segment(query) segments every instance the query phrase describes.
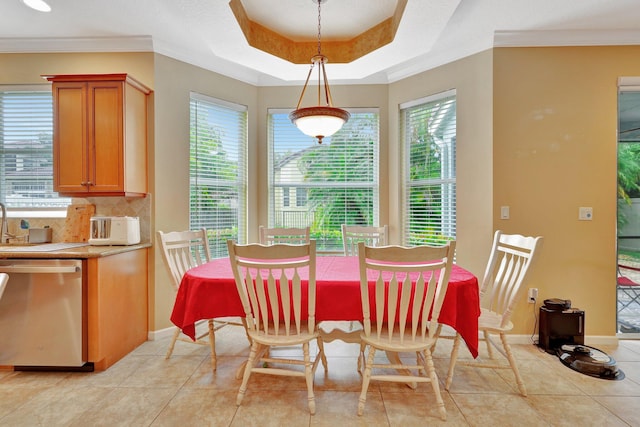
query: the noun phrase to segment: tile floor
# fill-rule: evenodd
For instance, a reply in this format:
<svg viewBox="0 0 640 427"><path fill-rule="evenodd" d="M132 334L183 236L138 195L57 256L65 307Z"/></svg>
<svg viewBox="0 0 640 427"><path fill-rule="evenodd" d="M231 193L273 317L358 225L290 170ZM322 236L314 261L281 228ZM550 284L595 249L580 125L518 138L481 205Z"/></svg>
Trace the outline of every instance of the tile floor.
<svg viewBox="0 0 640 427"><path fill-rule="evenodd" d="M361 378L356 371L357 345L334 342L326 344L329 368L326 376L320 365L315 377L317 413L313 416L308 414L304 379L252 375L242 406L236 407L235 400L240 381L235 378L235 372L249 350L243 330L228 326L217 333L218 370L214 376L211 371L208 348L179 342L173 355L168 361L163 357L169 340L164 339L145 343L105 372L83 373L43 373L0 371L0 426L303 426L420 426L429 425L468 426L577 426L640 426L640 341L620 341L618 348L599 347L615 358L626 377L619 381L597 379L575 372L561 364L558 359L533 345L515 345L514 349L529 393L527 398L518 394L511 372L458 367L451 391L443 391L448 417L444 423L438 417L430 384L420 384L416 391L395 383L371 383L363 417L356 415ZM441 339L434 354L436 367L441 383L446 375L450 341Z"/></svg>

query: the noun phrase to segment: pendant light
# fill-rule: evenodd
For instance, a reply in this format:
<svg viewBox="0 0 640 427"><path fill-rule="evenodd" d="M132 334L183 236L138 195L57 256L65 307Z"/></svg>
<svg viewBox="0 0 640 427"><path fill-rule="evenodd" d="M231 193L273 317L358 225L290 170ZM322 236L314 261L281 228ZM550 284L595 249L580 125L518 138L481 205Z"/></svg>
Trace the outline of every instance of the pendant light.
<svg viewBox="0 0 640 427"><path fill-rule="evenodd" d="M340 108L334 107L325 68L325 63L327 63L327 59L321 52L321 4L327 0L311 0L318 5L318 50L317 55L313 56L311 60L311 65L302 92L295 110L288 115L293 124L302 132L307 135L317 138L319 144L321 144L324 137L330 136L339 130L348 120L350 116L349 112ZM317 66L318 73L318 90L317 99L318 105L310 107L300 108L307 87L313 70ZM324 89L325 104L321 105L321 99L322 89ZM321 86L321 79L323 83Z"/></svg>

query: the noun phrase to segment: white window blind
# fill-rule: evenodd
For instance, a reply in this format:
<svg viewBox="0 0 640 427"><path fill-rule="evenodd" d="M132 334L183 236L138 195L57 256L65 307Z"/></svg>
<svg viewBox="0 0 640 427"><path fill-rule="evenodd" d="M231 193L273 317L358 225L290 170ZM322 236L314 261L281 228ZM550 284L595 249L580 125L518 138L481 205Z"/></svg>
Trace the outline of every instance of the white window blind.
<svg viewBox="0 0 640 427"><path fill-rule="evenodd" d="M455 91L450 91L433 97L401 105L401 138L403 142L404 176L403 227L403 244L409 246L428 244L437 245L456 238L456 104Z"/></svg>
<svg viewBox="0 0 640 427"><path fill-rule="evenodd" d="M52 94L50 88L46 89L17 88L0 88L0 201L10 210L14 209L22 211L57 210L65 210L71 199L61 198L53 190L53 113Z"/></svg>
<svg viewBox="0 0 640 427"><path fill-rule="evenodd" d="M351 117L341 130L332 136L324 139L320 146L316 140L301 133L289 120L287 111L270 110L269 115L269 196L268 227L311 227L311 238L316 239L319 251L335 251L342 250L341 224L360 225L378 225L378 208L379 179L378 175L379 115L377 109L351 110Z"/></svg>
<svg viewBox="0 0 640 427"><path fill-rule="evenodd" d="M246 173L247 107L211 98L200 94L192 93L190 107L190 229L198 229L203 227L207 228L212 257L227 256L226 240L231 239L244 243L246 234Z"/></svg>

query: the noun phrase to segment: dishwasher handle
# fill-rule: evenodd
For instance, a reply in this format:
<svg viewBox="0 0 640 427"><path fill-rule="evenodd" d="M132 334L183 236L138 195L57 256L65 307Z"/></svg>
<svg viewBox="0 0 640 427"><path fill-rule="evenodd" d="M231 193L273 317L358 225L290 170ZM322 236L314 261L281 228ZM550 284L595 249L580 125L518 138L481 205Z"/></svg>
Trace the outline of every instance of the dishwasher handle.
<svg viewBox="0 0 640 427"><path fill-rule="evenodd" d="M70 266L40 266L18 265L5 265L0 267L0 272L9 273L34 273L38 274L53 273L75 273L80 271L80 267L72 265Z"/></svg>

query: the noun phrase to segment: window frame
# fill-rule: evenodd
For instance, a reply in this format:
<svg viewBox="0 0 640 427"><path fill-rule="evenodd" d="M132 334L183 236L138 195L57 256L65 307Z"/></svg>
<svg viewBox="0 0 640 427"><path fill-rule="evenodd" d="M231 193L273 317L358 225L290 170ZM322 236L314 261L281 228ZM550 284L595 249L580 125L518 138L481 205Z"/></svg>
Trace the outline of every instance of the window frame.
<svg viewBox="0 0 640 427"><path fill-rule="evenodd" d="M232 239L240 243L246 242L247 233L247 192L248 172L247 168L248 154L248 106L224 100L192 91L190 92L189 111L189 223L190 229L206 228L208 236L212 257L221 257L227 255L226 239ZM217 108L232 116L236 113L239 117L238 122L229 122L228 128L224 129L225 124L212 124L208 121L207 126L217 126L215 130L222 128L221 135L225 133L237 133L237 141L233 135L228 142L223 139L219 142L223 150L236 158L224 157L228 165L237 164L236 174L232 180L220 179L221 174L210 176L198 174L199 158L194 150L194 143L198 145L197 121L194 122L194 103L210 109L205 111L208 116ZM233 212L233 205L235 201L235 215L229 217L215 209L207 210L203 206L210 197L195 197L193 192L200 188L204 188L205 184L199 184L201 180L210 181L212 187L228 194L236 193L236 198L229 198L230 204L224 209ZM232 223L231 227L218 227L207 220L215 210L216 219ZM215 164L215 158L207 158L207 164ZM221 152L217 151L212 154L217 155ZM216 202L225 199L215 199ZM230 142L231 146L224 146ZM199 210L193 211L196 206Z"/></svg>
<svg viewBox="0 0 640 427"><path fill-rule="evenodd" d="M318 246L318 252L325 253L342 252L343 248L340 223L327 229L313 227L314 220L308 216L312 206L310 190L321 188L332 188L345 189L366 187L371 192L371 213L368 225L379 226L380 208L380 109L375 108L347 108L351 115L350 123L358 118L358 114L374 114L375 124L374 135L372 139L373 148L370 172L372 177L369 182L348 180L343 181L305 182L276 182L275 160L277 156L274 152L276 141L274 141L274 115L287 115L293 110L289 109L269 108L267 114L268 137L267 186L268 193L267 226L272 227L291 226L311 226L311 238L315 238ZM304 211L306 215L304 223L286 224L275 219L276 207L275 199L279 196L278 189L288 187L290 194L290 208ZM303 134L290 123L280 117L279 126L291 133L288 144L300 142L300 150L296 154L318 146L316 139ZM329 146L336 136L340 137L340 132L345 131L347 125L334 135L323 140L323 146ZM303 190L305 194L303 203L299 200ZM363 125L369 120L363 115ZM362 143L366 143L366 133ZM344 139L336 139L344 144Z"/></svg>
<svg viewBox="0 0 640 427"><path fill-rule="evenodd" d="M438 245L456 239L457 225L457 178L456 163L457 131L457 93L455 89L445 91L403 103L399 105L399 143L401 147L402 170L401 217L401 241L403 245L412 246L419 244L429 244ZM453 99L453 117L455 130L452 135L448 134L450 140L442 145L446 151L447 160L438 164L442 169L440 178L411 180L410 138L407 131L407 113L417 107L430 108L440 103L446 103L449 99ZM439 199L447 205L441 208L446 212L440 215L448 217L440 220L441 232L438 237L433 233L427 237L412 237L411 226L411 189L421 186L441 186L441 192L449 191L450 197Z"/></svg>
<svg viewBox="0 0 640 427"><path fill-rule="evenodd" d="M43 110L30 109L31 114L25 118L31 122L36 122L38 126L42 126L42 122L51 123L39 132L44 133L50 137L50 145L45 143L43 147L16 149L5 149L5 136L4 131L0 132L0 202L4 203L6 208L8 217L17 218L62 218L66 216L67 207L73 200L69 197L60 197L57 192L53 190L53 144L54 126L53 95L49 84L13 84L9 85L0 85L0 98L4 98L7 92L43 94L49 96L50 108L45 114L51 118L50 122L43 117ZM51 174L44 180L37 178L34 182L39 183L44 189L42 193L45 197L31 198L19 206L6 200L8 192L6 188L7 182L7 161L5 157L8 153L25 154L25 160L37 154L41 160L41 153L50 147L50 156ZM59 205L57 206L35 206L35 200L44 199ZM0 100L0 129L5 129L5 113ZM25 128L35 125L11 125L12 132L19 132ZM35 139L40 134L35 132L30 137Z"/></svg>

